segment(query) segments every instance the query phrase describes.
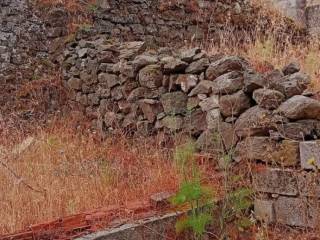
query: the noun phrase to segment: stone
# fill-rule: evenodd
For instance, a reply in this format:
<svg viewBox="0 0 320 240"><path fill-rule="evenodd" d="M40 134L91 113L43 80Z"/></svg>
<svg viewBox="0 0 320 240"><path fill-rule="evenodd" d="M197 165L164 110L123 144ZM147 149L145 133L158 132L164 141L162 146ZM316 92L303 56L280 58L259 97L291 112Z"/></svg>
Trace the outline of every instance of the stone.
<svg viewBox="0 0 320 240"><path fill-rule="evenodd" d="M196 55L201 52L201 49L199 48L193 48L191 49L190 49L183 51L180 55L181 60L188 63L191 63Z"/></svg>
<svg viewBox="0 0 320 240"><path fill-rule="evenodd" d="M250 108L240 115L235 124L235 130L237 134L239 137L254 136L266 136L269 134L269 130L274 129L276 129L277 123L278 123L282 124L286 120L279 116L274 115L271 111L264 109L263 109L258 106L253 106L255 107Z"/></svg>
<svg viewBox="0 0 320 240"><path fill-rule="evenodd" d="M256 219L258 219L258 220L268 224L273 223L274 223L275 220L274 203L272 200L268 200L256 199L254 201L254 211Z"/></svg>
<svg viewBox="0 0 320 240"><path fill-rule="evenodd" d="M299 155L299 142L291 140L285 140L280 143L267 137L255 136L257 137L249 137L242 141L236 146L234 159L238 162L243 159L247 159L253 161L262 161L269 164L273 165L286 166L295 166L298 164L300 156Z"/></svg>
<svg viewBox="0 0 320 240"><path fill-rule="evenodd" d="M272 88L273 88L283 93L288 98L289 98L296 95L301 95L307 88L310 83L310 77L304 73L298 72L284 77L278 81L272 84Z"/></svg>
<svg viewBox="0 0 320 240"><path fill-rule="evenodd" d="M202 58L194 62L190 63L190 65L185 69L185 73L194 74L198 74L205 71L208 67L210 63L208 58Z"/></svg>
<svg viewBox="0 0 320 240"><path fill-rule="evenodd" d="M302 141L303 140L314 140L320 137L319 133L320 126L320 122L316 120L313 120L307 119L305 120L300 120L296 122L292 122L280 124L278 124L277 129L277 130L283 138L285 138Z"/></svg>
<svg viewBox="0 0 320 240"><path fill-rule="evenodd" d="M73 78L75 77L71 78L68 81L68 86L72 89L77 90L81 90L82 88L82 83L81 79L77 78Z"/></svg>
<svg viewBox="0 0 320 240"><path fill-rule="evenodd" d="M120 111L125 114L126 114L130 113L131 109L131 103L127 102L129 101L122 100L118 102L118 106Z"/></svg>
<svg viewBox="0 0 320 240"><path fill-rule="evenodd" d="M304 169L313 169L315 170L319 168L320 166L320 141L307 141L303 142L300 142L299 149L300 147L300 155L301 167Z"/></svg>
<svg viewBox="0 0 320 240"><path fill-rule="evenodd" d="M219 108L219 96L217 95L212 95L212 96L205 99L201 101L200 100L199 106L201 107L202 111L206 112L215 108Z"/></svg>
<svg viewBox="0 0 320 240"><path fill-rule="evenodd" d="M148 65L153 65L157 63L159 61L157 57L155 56L143 55L139 55L133 60L132 64L134 71L138 71L144 67Z"/></svg>
<svg viewBox="0 0 320 240"><path fill-rule="evenodd" d="M147 45L145 42L141 41L130 41L132 42L127 42L122 44L119 50L120 50L120 54L119 58L121 59L130 60L134 59L137 55L142 54L146 49Z"/></svg>
<svg viewBox="0 0 320 240"><path fill-rule="evenodd" d="M187 115L184 119L184 132L192 136L198 136L204 131L207 129L206 114L207 113L205 113L199 109L194 109L194 110L187 114Z"/></svg>
<svg viewBox="0 0 320 240"><path fill-rule="evenodd" d="M98 76L98 81L101 83L106 83L109 89L110 88L111 88L119 84L119 78L118 76L114 74L104 73L100 73Z"/></svg>
<svg viewBox="0 0 320 240"><path fill-rule="evenodd" d="M86 57L88 52L88 48L82 48L77 51L79 58L85 58Z"/></svg>
<svg viewBox="0 0 320 240"><path fill-rule="evenodd" d="M244 92L250 94L255 90L261 88L262 88L266 85L265 80L265 78L261 74L254 72L250 71L246 71L245 73L244 71Z"/></svg>
<svg viewBox="0 0 320 240"><path fill-rule="evenodd" d="M299 194L302 196L307 197L320 197L320 180L317 172L311 172L304 171L297 173L298 185Z"/></svg>
<svg viewBox="0 0 320 240"><path fill-rule="evenodd" d="M180 86L182 91L185 92L189 92L189 90L193 88L197 85L198 81L198 77L196 75L188 74L179 74L176 80L176 85Z"/></svg>
<svg viewBox="0 0 320 240"><path fill-rule="evenodd" d="M104 124L105 122L106 127L115 127L117 124L119 120L119 115L118 115L115 113L111 111L107 111L109 112L106 112L103 118L104 120Z"/></svg>
<svg viewBox="0 0 320 240"><path fill-rule="evenodd" d="M263 89L262 88L255 90L253 93L253 98L259 106L266 109L273 110L279 107L281 103L285 100L285 96L280 92L276 90L267 89Z"/></svg>
<svg viewBox="0 0 320 240"><path fill-rule="evenodd" d="M187 103L187 110L188 112L199 106L200 100L198 97L189 97Z"/></svg>
<svg viewBox="0 0 320 240"><path fill-rule="evenodd" d="M267 88L274 88L274 84L275 85L281 81L283 80L284 75L281 70L275 69L271 71L264 74L264 77L265 85L263 85Z"/></svg>
<svg viewBox="0 0 320 240"><path fill-rule="evenodd" d="M253 173L253 183L254 191L259 192L265 193L278 194L288 196L297 196L299 192L298 189L298 179L295 174L295 170L288 170L276 168L272 168L264 167L266 168L260 169Z"/></svg>
<svg viewBox="0 0 320 240"><path fill-rule="evenodd" d="M316 207L312 207L305 199L299 198L292 198L281 196L275 201L274 205L276 216L276 222L282 224L298 227L314 227L316 223L316 217L313 215L317 215L317 211Z"/></svg>
<svg viewBox="0 0 320 240"><path fill-rule="evenodd" d="M122 84L121 89L122 87L122 91L125 97L128 98L131 92L135 89L139 88L139 83L136 81L126 81L126 82ZM143 88L141 89L145 89L147 88Z"/></svg>
<svg viewBox="0 0 320 240"><path fill-rule="evenodd" d="M145 97L146 95L150 90L148 88L142 87L138 87L131 91L132 92L128 95L127 100L130 102L134 102L140 99Z"/></svg>
<svg viewBox="0 0 320 240"><path fill-rule="evenodd" d="M188 98L187 95L181 92L174 92L170 93L166 93L161 96L160 100L163 106L165 113L170 114L178 114L185 113L187 109L187 102Z"/></svg>
<svg viewBox="0 0 320 240"><path fill-rule="evenodd" d="M90 106L94 106L99 105L100 100L98 94L94 93L90 93L92 94L88 94L87 100L88 98L88 103Z"/></svg>
<svg viewBox="0 0 320 240"><path fill-rule="evenodd" d="M208 79L209 80L213 80L220 76L229 72L238 71L243 71L247 69L248 63L244 60L243 59L236 56L226 56L210 64L207 70L206 71L206 75Z"/></svg>
<svg viewBox="0 0 320 240"><path fill-rule="evenodd" d="M196 142L196 144L197 148L203 151L207 152L220 152L220 153L231 150L235 144L236 144L238 139L234 133L234 129L232 125L224 122L219 122L216 126L215 128L204 131L200 136Z"/></svg>
<svg viewBox="0 0 320 240"><path fill-rule="evenodd" d="M80 93L82 92L78 92L76 96L76 101L80 103L80 104L84 106L88 106L88 96L85 94Z"/></svg>
<svg viewBox="0 0 320 240"><path fill-rule="evenodd" d="M293 63L290 63L283 68L282 71L284 74L285 75L290 75L300 71L300 67L298 63L291 62Z"/></svg>
<svg viewBox="0 0 320 240"><path fill-rule="evenodd" d="M111 90L111 96L114 100L118 101L122 99L123 99L124 95L123 96L122 88L119 86L115 87Z"/></svg>
<svg viewBox="0 0 320 240"><path fill-rule="evenodd" d="M212 92L213 82L211 81L203 80L201 81L200 81L198 85L193 89L191 91L188 95L190 97L195 96L199 94L208 94Z"/></svg>
<svg viewBox="0 0 320 240"><path fill-rule="evenodd" d="M161 119L161 123L163 127L165 127L170 130L173 131L181 130L183 128L184 122L182 117L180 116L166 116L165 118Z"/></svg>
<svg viewBox="0 0 320 240"><path fill-rule="evenodd" d="M149 122L153 123L159 113L163 112L163 109L161 104L159 101L151 99L144 99L139 101L139 105L145 117Z"/></svg>
<svg viewBox="0 0 320 240"><path fill-rule="evenodd" d="M162 86L163 74L159 65L149 65L140 70L139 75L139 82L142 87L146 87L150 89L154 89L159 87Z"/></svg>
<svg viewBox="0 0 320 240"><path fill-rule="evenodd" d="M233 94L221 96L219 103L221 114L225 117L239 116L243 112L251 107L251 102L249 97L241 90Z"/></svg>
<svg viewBox="0 0 320 240"><path fill-rule="evenodd" d="M218 132L214 129L209 129L205 131L199 136L199 137L196 142L196 146L198 150L202 150L200 151L211 153L211 152L218 153L222 153L223 151L223 143Z"/></svg>
<svg viewBox="0 0 320 240"><path fill-rule="evenodd" d="M137 130L137 134L143 136L149 136L154 133L153 123L151 123L148 121L138 121L136 125Z"/></svg>
<svg viewBox="0 0 320 240"><path fill-rule="evenodd" d="M216 108L216 109L209 110L207 113L206 117L206 121L207 123L208 129L213 129L217 127L217 126L221 121L221 116L220 109Z"/></svg>
<svg viewBox="0 0 320 240"><path fill-rule="evenodd" d="M243 74L240 72L233 71L222 75L221 75L214 80L212 86L212 91L214 94L218 94L222 95L227 94L232 94L243 88Z"/></svg>
<svg viewBox="0 0 320 240"><path fill-rule="evenodd" d="M280 105L280 106L277 111L279 114L283 114L286 117L292 120L307 119L315 119L319 120L320 118L320 102L314 99L309 98L301 95L297 95L292 97Z"/></svg>
<svg viewBox="0 0 320 240"><path fill-rule="evenodd" d="M165 64L164 67L164 73L177 73L184 72L188 65L186 62L173 58L175 59L173 59Z"/></svg>
<svg viewBox="0 0 320 240"><path fill-rule="evenodd" d="M135 79L136 77L136 73L133 66L133 65L127 63L129 62L122 63L124 62L120 62L119 69L119 73L124 76L130 79Z"/></svg>

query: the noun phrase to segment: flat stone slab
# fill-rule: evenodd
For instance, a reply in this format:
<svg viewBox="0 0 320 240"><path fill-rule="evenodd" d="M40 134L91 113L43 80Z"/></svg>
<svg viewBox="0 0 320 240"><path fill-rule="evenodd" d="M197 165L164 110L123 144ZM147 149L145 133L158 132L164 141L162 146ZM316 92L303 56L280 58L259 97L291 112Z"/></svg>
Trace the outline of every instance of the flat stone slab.
<svg viewBox="0 0 320 240"><path fill-rule="evenodd" d="M151 218L145 219L132 223L128 223L121 226L109 229L88 235L83 237L77 238L77 240L123 240L127 239L134 240L140 240L144 239L153 240L157 240L161 238L161 236L165 235L166 231L175 224L177 217L183 213L172 213L161 216L156 216Z"/></svg>
<svg viewBox="0 0 320 240"><path fill-rule="evenodd" d="M310 202L306 199L302 198L293 198L280 196L275 202L274 207L276 218L276 222L282 224L299 227L316 227L317 220L317 216L320 210L317 208L315 203Z"/></svg>
<svg viewBox="0 0 320 240"><path fill-rule="evenodd" d="M255 199L254 204L254 209L255 217L260 221L262 221L266 223L272 223L275 221L274 202L273 200L267 200Z"/></svg>
<svg viewBox="0 0 320 240"><path fill-rule="evenodd" d="M268 168L255 172L253 175L253 185L256 192L260 192L267 193L284 195L289 196L297 196L299 191L298 190L298 183L297 178L293 170L289 170L277 169Z"/></svg>
<svg viewBox="0 0 320 240"><path fill-rule="evenodd" d="M300 142L299 146L300 150L301 167L304 169L313 169L320 168L320 141L306 141L304 142Z"/></svg>

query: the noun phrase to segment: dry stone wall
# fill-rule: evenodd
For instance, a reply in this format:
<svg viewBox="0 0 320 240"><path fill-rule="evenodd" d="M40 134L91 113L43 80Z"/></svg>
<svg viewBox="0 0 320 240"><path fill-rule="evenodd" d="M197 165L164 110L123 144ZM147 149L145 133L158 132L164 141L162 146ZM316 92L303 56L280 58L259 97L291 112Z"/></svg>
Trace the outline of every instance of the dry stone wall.
<svg viewBox="0 0 320 240"><path fill-rule="evenodd" d="M232 155L235 162L247 160L266 166L254 173L254 183L256 191L260 193L255 204L257 217L272 222L277 222L295 226L314 226L316 208L310 208L310 201L314 201L311 182L316 175L305 170L312 169L320 163L319 155L320 151L320 103L306 90L311 78L302 72L297 64L291 63L280 70L275 69L263 74L255 72L247 61L236 56L211 55L198 48L175 51L169 48L161 48L154 50L147 49L145 42L136 42L114 43L101 36L95 40L90 41L84 40L70 43L64 54L64 75L65 83L73 92L74 99L86 108L87 113L95 117L96 125L104 135L118 128L144 135L160 131L169 132L184 132L195 139L197 147L200 151ZM296 212L291 211L301 205L303 206ZM319 187L316 180L316 192ZM307 217L301 218L305 213Z"/></svg>
<svg viewBox="0 0 320 240"><path fill-rule="evenodd" d="M0 84L2 85L8 82L16 82L31 79L35 76L40 69L37 69L37 60L46 58L47 53L46 42L46 36L45 29L41 20L30 10L27 0L2 0L0 3Z"/></svg>

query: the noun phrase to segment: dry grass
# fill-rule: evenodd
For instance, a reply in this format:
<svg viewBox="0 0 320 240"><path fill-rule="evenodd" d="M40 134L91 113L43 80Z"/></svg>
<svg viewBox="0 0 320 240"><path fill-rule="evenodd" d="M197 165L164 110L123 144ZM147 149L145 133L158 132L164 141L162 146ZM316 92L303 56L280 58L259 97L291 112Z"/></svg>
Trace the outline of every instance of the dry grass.
<svg viewBox="0 0 320 240"><path fill-rule="evenodd" d="M134 200L145 200L153 193L168 190L175 190L178 183L178 176L169 155L169 151L159 145L156 138L150 139L128 139L121 135L102 142L97 141L94 134L90 134L75 128L64 120L54 122L52 126L40 131L34 136L35 142L20 154L9 154L5 160L6 164L22 179L15 178L7 169L0 166L0 206L1 210L0 227L0 234L14 232L32 224L108 205L117 204L121 205ZM14 148L12 142L8 142L1 146L9 152ZM25 183L32 187L35 191L30 189Z"/></svg>
<svg viewBox="0 0 320 240"><path fill-rule="evenodd" d="M310 75L312 80L311 89L316 92L320 92L320 43L319 38L309 36L305 38L303 33L297 35L294 29L298 31L302 27L297 25L292 31L288 31L288 19L283 16L269 1L255 0L251 0L252 4L259 10L256 16L255 26L250 33L246 32L239 33L233 28L231 24L226 23L225 27L219 34L219 41L210 44L208 47L209 52L216 53L239 55L248 60L257 71L264 72L270 69L270 65L278 69L282 69L287 64L294 62L299 63L303 71Z"/></svg>

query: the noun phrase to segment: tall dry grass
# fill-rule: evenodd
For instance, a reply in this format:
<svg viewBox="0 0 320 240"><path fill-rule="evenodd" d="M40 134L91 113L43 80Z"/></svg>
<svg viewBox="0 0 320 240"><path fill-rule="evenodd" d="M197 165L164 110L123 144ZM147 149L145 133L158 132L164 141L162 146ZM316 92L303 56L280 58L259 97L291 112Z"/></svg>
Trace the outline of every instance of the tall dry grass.
<svg viewBox="0 0 320 240"><path fill-rule="evenodd" d="M156 138L139 138L129 139L122 135L111 137L103 142L98 141L94 134L87 133L75 128L64 120L60 120L53 123L50 127L40 130L34 135L34 141L22 151L16 151L18 145L3 141L1 159L14 173L0 165L0 235L20 230L30 225L84 211L110 205L126 205L129 201L140 200L146 200L151 194L165 190L172 191L176 189L179 179L168 150L160 146Z"/></svg>

